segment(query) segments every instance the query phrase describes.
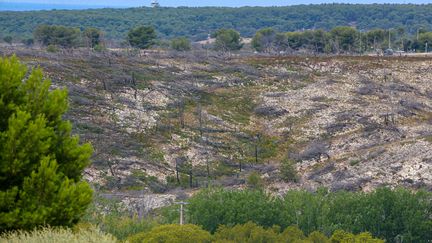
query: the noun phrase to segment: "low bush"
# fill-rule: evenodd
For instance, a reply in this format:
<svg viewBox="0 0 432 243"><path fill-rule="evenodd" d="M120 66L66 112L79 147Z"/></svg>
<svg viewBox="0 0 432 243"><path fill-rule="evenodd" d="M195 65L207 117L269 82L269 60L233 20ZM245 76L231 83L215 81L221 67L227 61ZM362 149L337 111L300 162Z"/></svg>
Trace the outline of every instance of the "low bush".
<svg viewBox="0 0 432 243"><path fill-rule="evenodd" d="M275 230L270 229L266 229L251 222L241 225L236 225L232 227L222 226L219 227L215 234L215 242L265 242L278 242L279 234L278 233L279 227Z"/></svg>
<svg viewBox="0 0 432 243"><path fill-rule="evenodd" d="M58 242L67 243L79 243L86 242L109 243L116 243L117 239L113 236L107 233L103 233L98 229L93 227L93 228L79 230L77 231L72 231L71 229L55 228L44 228L28 232L24 231L19 231L7 233L0 236L0 242L17 243L60 243Z"/></svg>
<svg viewBox="0 0 432 243"><path fill-rule="evenodd" d="M134 235L129 237L128 240L130 243L153 242L164 242L187 243L191 242L198 243L202 243L211 242L212 237L209 232L205 231L199 226L190 224L186 225L180 225L171 224L167 225L162 225L154 228L150 231L146 233L145 232Z"/></svg>
<svg viewBox="0 0 432 243"><path fill-rule="evenodd" d="M329 238L321 232L315 231L307 236L296 226L287 227L283 232L280 232L281 228L278 226L273 226L269 228L265 228L252 222L246 222L248 223L231 226L220 225L214 235L210 235L210 233L195 225L164 225L156 227L149 232L142 232L132 236L127 239L129 243L157 243L161 242L184 243L192 242L201 243L209 242L218 243L307 243L384 243L384 240L374 239L370 233L361 233L356 235L340 230L338 230Z"/></svg>
<svg viewBox="0 0 432 243"><path fill-rule="evenodd" d="M259 173L255 171L248 175L247 180L247 186L251 189L262 189L264 185L263 179L261 177Z"/></svg>
<svg viewBox="0 0 432 243"><path fill-rule="evenodd" d="M299 179L295 166L295 162L291 160L287 159L284 159L281 164L280 169L280 175L283 181L284 180L286 182L297 182Z"/></svg>

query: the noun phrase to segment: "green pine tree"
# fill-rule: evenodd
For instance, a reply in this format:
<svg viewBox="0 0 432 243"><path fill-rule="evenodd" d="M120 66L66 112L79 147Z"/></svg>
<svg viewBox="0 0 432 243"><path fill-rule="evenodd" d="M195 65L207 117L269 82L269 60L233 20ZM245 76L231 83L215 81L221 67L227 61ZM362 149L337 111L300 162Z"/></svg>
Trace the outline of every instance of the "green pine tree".
<svg viewBox="0 0 432 243"><path fill-rule="evenodd" d="M90 159L93 150L90 144L80 145L78 136L71 136L71 123L62 119L68 107L66 90L49 90L50 80L44 79L41 69L34 69L27 76L27 68L14 57L10 58L0 58L0 232L15 229L29 229L43 225L59 226L63 225L67 226L76 223L92 199L92 191L88 184L82 180L82 171L90 163Z"/></svg>

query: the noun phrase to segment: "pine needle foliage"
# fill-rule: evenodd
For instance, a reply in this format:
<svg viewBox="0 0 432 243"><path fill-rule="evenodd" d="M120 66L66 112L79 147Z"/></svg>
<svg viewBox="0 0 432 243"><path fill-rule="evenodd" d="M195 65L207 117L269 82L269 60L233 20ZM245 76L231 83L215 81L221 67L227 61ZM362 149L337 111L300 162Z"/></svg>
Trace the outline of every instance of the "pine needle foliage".
<svg viewBox="0 0 432 243"><path fill-rule="evenodd" d="M76 223L92 199L92 191L88 184L82 180L82 171L90 162L90 158L93 150L90 144L80 145L78 136L71 136L71 122L63 120L63 116L68 109L67 91L58 89L50 90L51 81L43 78L42 70L37 68L30 71L14 57L9 58L0 58L0 232L19 229L31 229L35 227L44 225L57 226L68 226Z"/></svg>

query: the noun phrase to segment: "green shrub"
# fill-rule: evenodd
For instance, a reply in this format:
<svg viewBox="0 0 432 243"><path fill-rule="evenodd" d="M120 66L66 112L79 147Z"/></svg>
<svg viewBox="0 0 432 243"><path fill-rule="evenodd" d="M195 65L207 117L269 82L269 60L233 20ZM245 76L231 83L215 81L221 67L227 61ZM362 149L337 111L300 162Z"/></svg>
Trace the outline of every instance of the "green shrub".
<svg viewBox="0 0 432 243"><path fill-rule="evenodd" d="M127 242L132 243L140 243L144 242L144 240L146 237L148 233L149 232L141 232L130 236L127 238Z"/></svg>
<svg viewBox="0 0 432 243"><path fill-rule="evenodd" d="M282 242L291 243L295 242L299 240L303 240L306 238L303 232L296 226L289 226L281 233L280 238Z"/></svg>
<svg viewBox="0 0 432 243"><path fill-rule="evenodd" d="M112 235L108 234L102 232L96 228L87 229L74 232L70 229L52 228L43 228L33 231L29 232L23 231L11 232L0 236L0 242L15 243L60 243L58 242L67 243L79 243L86 242L109 243L115 243L118 241Z"/></svg>
<svg viewBox="0 0 432 243"><path fill-rule="evenodd" d="M330 240L322 233L317 231L313 231L308 237L307 240L312 243L330 243Z"/></svg>
<svg viewBox="0 0 432 243"><path fill-rule="evenodd" d="M385 241L378 239L374 239L370 233L366 232L362 233L358 235L355 235L351 233L346 232L342 230L336 230L333 234L330 240L333 243L380 243L384 243Z"/></svg>
<svg viewBox="0 0 432 243"><path fill-rule="evenodd" d="M54 45L59 46L63 48L72 48L80 46L80 40L81 32L79 28L70 27L53 25L40 25L36 27L33 33L34 40L38 42L44 46Z"/></svg>
<svg viewBox="0 0 432 243"><path fill-rule="evenodd" d="M136 234L140 232L146 232L150 230L158 224L151 220L140 219L135 217L134 218L109 216L105 218L100 222L99 226L102 231L112 234L120 240L124 240L130 236Z"/></svg>
<svg viewBox="0 0 432 243"><path fill-rule="evenodd" d="M253 171L255 172L250 173L248 176L246 181L249 188L254 189L262 189L264 185L264 184L263 180L259 174L260 173Z"/></svg>
<svg viewBox="0 0 432 243"><path fill-rule="evenodd" d="M189 39L185 37L178 37L180 38L176 38L172 40L171 41L171 47L173 50L180 51L187 51L191 50L191 44Z"/></svg>
<svg viewBox="0 0 432 243"><path fill-rule="evenodd" d="M127 35L127 40L130 45L135 48L143 49L147 49L151 47L155 44L155 40L157 36L156 32L154 28L150 26L140 26L130 30Z"/></svg>
<svg viewBox="0 0 432 243"><path fill-rule="evenodd" d="M284 159L286 160L283 160L280 168L280 175L283 180L287 182L296 182L299 180L298 175L296 170L294 161L288 159Z"/></svg>
<svg viewBox="0 0 432 243"><path fill-rule="evenodd" d="M102 44L96 44L93 49L94 49L94 51L98 52L102 52L107 50L107 48Z"/></svg>
<svg viewBox="0 0 432 243"><path fill-rule="evenodd" d="M154 228L147 233L140 233L133 235L128 238L129 242L133 243L150 242L148 243L157 242L187 243L191 242L198 243L202 243L211 242L211 237L210 233L204 230L200 227L195 225L187 224L189 225L179 225L171 224L169 225L162 225Z"/></svg>
<svg viewBox="0 0 432 243"><path fill-rule="evenodd" d="M54 45L50 44L52 45L48 45L46 51L47 49L47 52L55 53L59 51L58 47Z"/></svg>
<svg viewBox="0 0 432 243"><path fill-rule="evenodd" d="M235 225L234 227L220 226L215 233L214 238L216 242L236 242L238 243L243 242L255 242L259 243L260 242L273 243L279 242L279 237L278 232L276 232L271 229L265 229L252 222L247 223L242 225Z"/></svg>

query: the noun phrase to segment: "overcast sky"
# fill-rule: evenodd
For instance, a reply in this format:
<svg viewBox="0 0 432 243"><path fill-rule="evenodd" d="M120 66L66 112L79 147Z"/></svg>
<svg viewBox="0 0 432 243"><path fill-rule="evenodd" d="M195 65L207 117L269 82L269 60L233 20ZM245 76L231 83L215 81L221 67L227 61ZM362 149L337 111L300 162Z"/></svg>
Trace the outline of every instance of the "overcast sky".
<svg viewBox="0 0 432 243"><path fill-rule="evenodd" d="M339 0L159 0L159 3L163 6L228 6L232 7L247 6L281 6L303 4L308 4L331 3L335 2L342 3L414 3L419 4L432 3L432 0L353 0L349 1ZM151 1L152 0L90 0L86 1L82 0L0 0L0 4L7 2L26 2L33 3L56 4L68 4L91 5L114 6L149 6Z"/></svg>

